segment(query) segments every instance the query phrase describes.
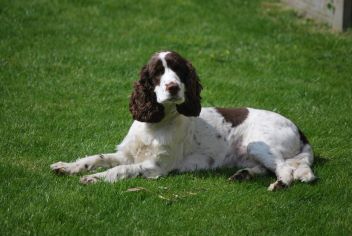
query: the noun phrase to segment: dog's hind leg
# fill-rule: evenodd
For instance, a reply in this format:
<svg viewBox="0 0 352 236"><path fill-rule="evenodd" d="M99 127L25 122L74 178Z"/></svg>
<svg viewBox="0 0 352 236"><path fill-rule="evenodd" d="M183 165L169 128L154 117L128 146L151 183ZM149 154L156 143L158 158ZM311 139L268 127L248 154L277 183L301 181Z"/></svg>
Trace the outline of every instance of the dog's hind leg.
<svg viewBox="0 0 352 236"><path fill-rule="evenodd" d="M105 154L100 154L86 157L82 158L70 163L64 162L58 162L51 165L50 167L52 171L58 174L67 174L71 175L96 169L96 168L101 167L110 168L118 165L125 164L129 164L128 159L120 151L115 153Z"/></svg>
<svg viewBox="0 0 352 236"><path fill-rule="evenodd" d="M316 178L311 169L309 165L305 164L300 164L296 170L295 168L293 175L295 180L299 180L303 182L308 183L312 182L317 179Z"/></svg>
<svg viewBox="0 0 352 236"><path fill-rule="evenodd" d="M286 160L287 164L291 166L293 169L293 176L295 180L299 180L307 183L312 182L317 179L316 178L310 166L312 165L313 161L313 153L311 148L309 144L306 144L302 149L302 150L299 154L294 157L290 159Z"/></svg>
<svg viewBox="0 0 352 236"><path fill-rule="evenodd" d="M268 169L275 173L277 177L277 181L271 184L268 189L269 191L273 191L284 188L288 186L292 183L293 179L293 169L286 163L281 154L281 153L273 149L263 142L253 142L248 144L247 149L247 153L249 157L254 159Z"/></svg>

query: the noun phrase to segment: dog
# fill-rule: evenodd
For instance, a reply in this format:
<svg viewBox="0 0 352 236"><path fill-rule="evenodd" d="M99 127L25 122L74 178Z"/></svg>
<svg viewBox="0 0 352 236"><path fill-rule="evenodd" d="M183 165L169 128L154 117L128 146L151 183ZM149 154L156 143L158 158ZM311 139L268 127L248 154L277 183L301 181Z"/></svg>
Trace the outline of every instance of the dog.
<svg viewBox="0 0 352 236"><path fill-rule="evenodd" d="M224 167L236 167L240 169L228 179L235 181L247 180L259 175L264 175L269 171L275 173L277 180L269 186L268 190L273 191L290 186L295 179L308 183L316 180L311 168L313 161L313 150L306 137L293 122L279 114L269 111L250 108L217 108L213 107L201 108L201 94L202 87L195 69L190 62L176 52L170 51L154 53L147 64L143 66L140 72L140 79L134 83L134 88L130 100L129 108L134 120L126 136L118 146L115 153L93 155L79 159L71 163L59 162L51 165L51 170L59 174L74 174L93 170L99 167L109 168L105 171L84 176L79 179L82 184L90 184L102 181L111 183L123 179L141 176L147 178L156 178L167 175L171 171L187 172L192 171L214 169Z"/></svg>

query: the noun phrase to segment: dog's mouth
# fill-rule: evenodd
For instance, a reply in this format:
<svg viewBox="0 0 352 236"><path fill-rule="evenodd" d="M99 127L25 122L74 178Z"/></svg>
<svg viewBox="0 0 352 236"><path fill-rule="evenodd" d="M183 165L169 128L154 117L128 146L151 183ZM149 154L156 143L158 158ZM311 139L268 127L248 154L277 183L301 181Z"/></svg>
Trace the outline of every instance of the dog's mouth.
<svg viewBox="0 0 352 236"><path fill-rule="evenodd" d="M176 95L174 96L170 96L166 101L166 103L174 103L179 104L184 102L184 98Z"/></svg>

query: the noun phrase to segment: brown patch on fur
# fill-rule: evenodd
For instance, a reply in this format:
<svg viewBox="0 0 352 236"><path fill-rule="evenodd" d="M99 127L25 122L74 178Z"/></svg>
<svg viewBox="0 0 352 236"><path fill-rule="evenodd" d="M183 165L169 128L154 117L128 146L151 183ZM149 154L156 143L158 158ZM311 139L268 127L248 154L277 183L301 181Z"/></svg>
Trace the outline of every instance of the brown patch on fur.
<svg viewBox="0 0 352 236"><path fill-rule="evenodd" d="M228 108L216 108L219 113L224 117L225 121L231 123L233 128L241 124L247 117L249 112L247 108L232 108L234 109Z"/></svg>
<svg viewBox="0 0 352 236"><path fill-rule="evenodd" d="M129 109L132 114L134 120L137 120L143 122L155 123L159 122L163 119L164 115L164 107L157 102L156 95L154 91L155 81L152 80L151 73L149 70L150 65L146 65L141 69L140 76L140 80L134 84L134 90L130 100Z"/></svg>

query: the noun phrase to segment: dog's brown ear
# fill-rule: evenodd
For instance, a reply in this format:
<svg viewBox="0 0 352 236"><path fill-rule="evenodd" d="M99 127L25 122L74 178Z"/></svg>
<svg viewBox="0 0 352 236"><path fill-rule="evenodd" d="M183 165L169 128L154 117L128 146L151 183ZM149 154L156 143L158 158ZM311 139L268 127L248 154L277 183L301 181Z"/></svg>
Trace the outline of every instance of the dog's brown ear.
<svg viewBox="0 0 352 236"><path fill-rule="evenodd" d="M187 62L188 72L187 74L188 78L184 80L185 82L185 102L179 105L177 105L177 111L182 114L186 116L199 116L201 109L201 98L200 94L202 89L198 76L195 69L190 62Z"/></svg>
<svg viewBox="0 0 352 236"><path fill-rule="evenodd" d="M154 86L149 74L148 70L147 65L142 67L140 74L140 80L134 83L134 89L131 96L130 100L129 109L132 115L134 120L151 123L156 123L162 120L164 116L164 108L161 104L157 103L156 95L154 91Z"/></svg>

